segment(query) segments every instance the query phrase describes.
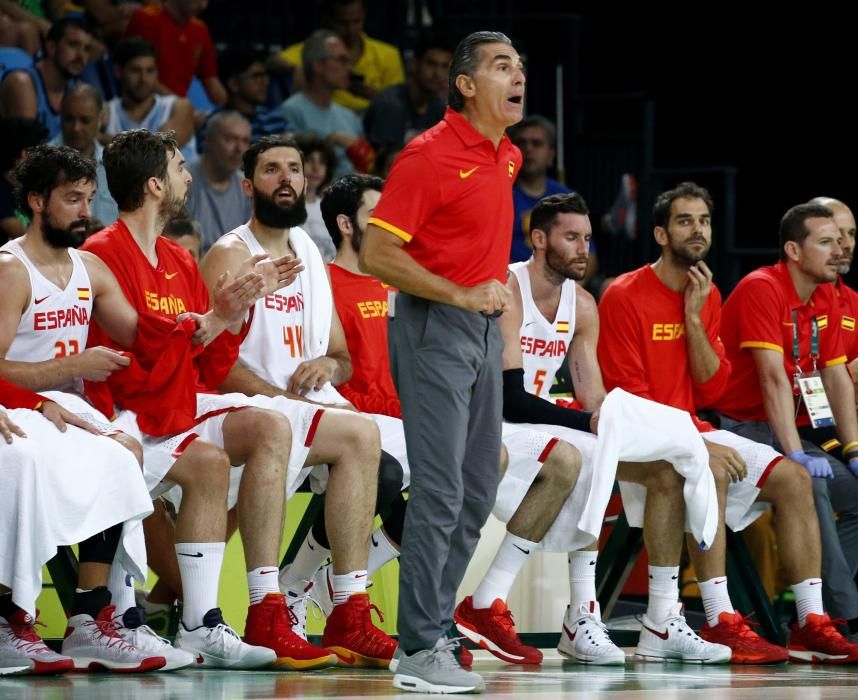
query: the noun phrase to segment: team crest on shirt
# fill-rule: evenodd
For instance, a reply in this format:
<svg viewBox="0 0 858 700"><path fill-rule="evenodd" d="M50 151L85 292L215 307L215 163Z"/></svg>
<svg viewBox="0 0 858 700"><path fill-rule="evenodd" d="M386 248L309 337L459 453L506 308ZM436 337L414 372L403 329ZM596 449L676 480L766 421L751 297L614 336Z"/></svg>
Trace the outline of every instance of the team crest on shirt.
<svg viewBox="0 0 858 700"><path fill-rule="evenodd" d="M561 333L569 333L569 321L556 321L555 328L556 332Z"/></svg>
<svg viewBox="0 0 858 700"><path fill-rule="evenodd" d="M821 330L827 328L828 320L828 315L821 315L816 317L818 329Z"/></svg>
<svg viewBox="0 0 858 700"><path fill-rule="evenodd" d="M514 173L514 162L510 160L509 162L508 160L508 172L510 177L513 177Z"/></svg>
<svg viewBox="0 0 858 700"><path fill-rule="evenodd" d="M91 293L89 288L77 288L77 295L79 300L91 300Z"/></svg>
<svg viewBox="0 0 858 700"><path fill-rule="evenodd" d="M855 331L855 318L848 316L843 316L841 319L841 326L844 330L851 331Z"/></svg>

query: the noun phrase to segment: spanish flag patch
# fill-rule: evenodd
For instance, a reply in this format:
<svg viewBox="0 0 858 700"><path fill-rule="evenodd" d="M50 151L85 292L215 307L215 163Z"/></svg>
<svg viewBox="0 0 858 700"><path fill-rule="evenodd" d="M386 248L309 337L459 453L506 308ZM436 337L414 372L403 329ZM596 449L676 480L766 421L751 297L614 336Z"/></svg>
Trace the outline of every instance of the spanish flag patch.
<svg viewBox="0 0 858 700"><path fill-rule="evenodd" d="M816 317L818 328L820 330L827 328L828 319L828 315L821 315Z"/></svg>
<svg viewBox="0 0 858 700"><path fill-rule="evenodd" d="M91 293L89 288L77 288L77 294L79 300L91 300Z"/></svg>
<svg viewBox="0 0 858 700"><path fill-rule="evenodd" d="M513 177L514 173L514 162L512 161L508 161L508 171L509 177Z"/></svg>
<svg viewBox="0 0 858 700"><path fill-rule="evenodd" d="M569 321L556 321L555 328L556 332L561 333L569 333Z"/></svg>
<svg viewBox="0 0 858 700"><path fill-rule="evenodd" d="M855 331L855 318L847 316L842 316L841 321L841 326L844 330L851 331Z"/></svg>

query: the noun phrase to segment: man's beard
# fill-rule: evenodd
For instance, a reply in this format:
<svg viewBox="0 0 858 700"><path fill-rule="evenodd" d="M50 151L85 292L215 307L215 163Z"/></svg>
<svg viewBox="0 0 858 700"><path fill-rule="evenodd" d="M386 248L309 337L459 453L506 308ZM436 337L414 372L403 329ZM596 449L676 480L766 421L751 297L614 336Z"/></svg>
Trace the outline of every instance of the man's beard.
<svg viewBox="0 0 858 700"><path fill-rule="evenodd" d="M85 240L90 229L90 220L86 218L77 220L70 223L67 227L63 228L56 227L52 222L50 216L46 213L41 222L41 227L45 242L54 249L76 248L80 246ZM82 230L74 231L77 227L82 227Z"/></svg>
<svg viewBox="0 0 858 700"><path fill-rule="evenodd" d="M573 264L581 262L581 258L574 258L567 260L557 253L553 247L549 244L546 248L545 264L549 271L559 278L569 279L577 282L583 280L586 274L587 266L585 265L580 269Z"/></svg>
<svg viewBox="0 0 858 700"><path fill-rule="evenodd" d="M255 218L266 227L285 230L302 224L306 221L307 215L304 195L297 196L292 204L283 205L277 204L273 197L266 194L254 186L253 190L254 196L253 205Z"/></svg>
<svg viewBox="0 0 858 700"><path fill-rule="evenodd" d="M356 220L352 220L352 227L353 233L351 237L351 246L353 250L356 254L360 254L360 247L362 242L362 238L364 233L359 227Z"/></svg>
<svg viewBox="0 0 858 700"><path fill-rule="evenodd" d="M668 233L669 248L674 258L689 265L695 265L706 258L710 248L710 244L707 244L704 238L700 237L694 237L685 241L683 246L676 245L673 238ZM692 252L685 246L689 243L698 241L705 245L699 253Z"/></svg>
<svg viewBox="0 0 858 700"><path fill-rule="evenodd" d="M159 214L159 219L165 224L178 216L183 210L190 190L186 190L185 195L181 197L177 197L174 190L167 179L165 179L166 196L160 205Z"/></svg>

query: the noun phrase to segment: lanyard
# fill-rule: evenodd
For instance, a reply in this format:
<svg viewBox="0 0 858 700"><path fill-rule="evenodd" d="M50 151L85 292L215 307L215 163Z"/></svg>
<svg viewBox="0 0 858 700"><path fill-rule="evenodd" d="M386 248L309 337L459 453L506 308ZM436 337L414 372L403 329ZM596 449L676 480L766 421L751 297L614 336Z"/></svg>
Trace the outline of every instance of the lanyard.
<svg viewBox="0 0 858 700"><path fill-rule="evenodd" d="M810 358L813 363L813 368L815 372L819 355L819 335L818 322L815 316L811 318L811 333ZM799 366L800 360L798 329L798 314L797 309L793 309L792 313L793 319L793 351L796 368L796 374L800 374L801 370Z"/></svg>

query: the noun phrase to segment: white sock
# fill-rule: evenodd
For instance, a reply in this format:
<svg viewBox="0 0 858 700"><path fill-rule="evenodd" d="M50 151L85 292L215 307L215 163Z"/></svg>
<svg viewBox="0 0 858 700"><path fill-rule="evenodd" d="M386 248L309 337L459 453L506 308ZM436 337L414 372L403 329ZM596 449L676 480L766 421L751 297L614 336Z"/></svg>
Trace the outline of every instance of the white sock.
<svg viewBox="0 0 858 700"><path fill-rule="evenodd" d="M800 627L804 626L807 618L807 615L811 613L819 615L825 614L822 601L822 580L819 578L810 578L790 586L794 592L798 619L798 623Z"/></svg>
<svg viewBox="0 0 858 700"><path fill-rule="evenodd" d="M727 580L727 576L719 576L703 582L697 582L700 589L708 625L712 627L718 624L720 614L723 612L731 613L735 612L730 599L728 589Z"/></svg>
<svg viewBox="0 0 858 700"><path fill-rule="evenodd" d="M472 596L473 604L476 609L485 609L490 608L495 599L506 600L517 575L529 557L537 549L538 544L507 532L489 569Z"/></svg>
<svg viewBox="0 0 858 700"><path fill-rule="evenodd" d="M129 574L118 564L114 563L111 567L110 574L108 579L107 586L111 594L111 604L115 606L114 616L120 616L131 607L136 606L134 581L133 577Z"/></svg>
<svg viewBox="0 0 858 700"><path fill-rule="evenodd" d="M390 540L385 533L383 528L379 527L376 531L372 533L369 551L368 565L367 570L369 575L380 569L383 565L399 556L399 551Z"/></svg>
<svg viewBox="0 0 858 700"><path fill-rule="evenodd" d="M583 604L591 608L590 603L596 601L596 564L598 552L594 551L573 551L568 554L570 589L570 605L573 615L577 616L577 612Z"/></svg>
<svg viewBox="0 0 858 700"><path fill-rule="evenodd" d="M183 595L183 609L182 622L189 631L203 625L203 617L209 610L218 607L218 592L225 547L224 541L216 543L176 543L175 547L182 581Z"/></svg>
<svg viewBox="0 0 858 700"><path fill-rule="evenodd" d="M647 617L655 623L661 623L665 621L673 608L677 605L679 598L679 567L666 567L648 566L648 600Z"/></svg>
<svg viewBox="0 0 858 700"><path fill-rule="evenodd" d="M311 530L307 535L293 561L284 568L280 570L279 581L282 590L290 590L297 593L303 591L317 570L330 557L331 552L316 541Z"/></svg>
<svg viewBox="0 0 858 700"><path fill-rule="evenodd" d="M366 593L367 570L357 570L341 575L333 574L331 578L334 592L333 599L334 605L339 605L346 602L352 594Z"/></svg>
<svg viewBox="0 0 858 700"><path fill-rule="evenodd" d="M281 593L278 584L278 570L276 565L259 567L247 573L250 606L261 602L268 593Z"/></svg>

